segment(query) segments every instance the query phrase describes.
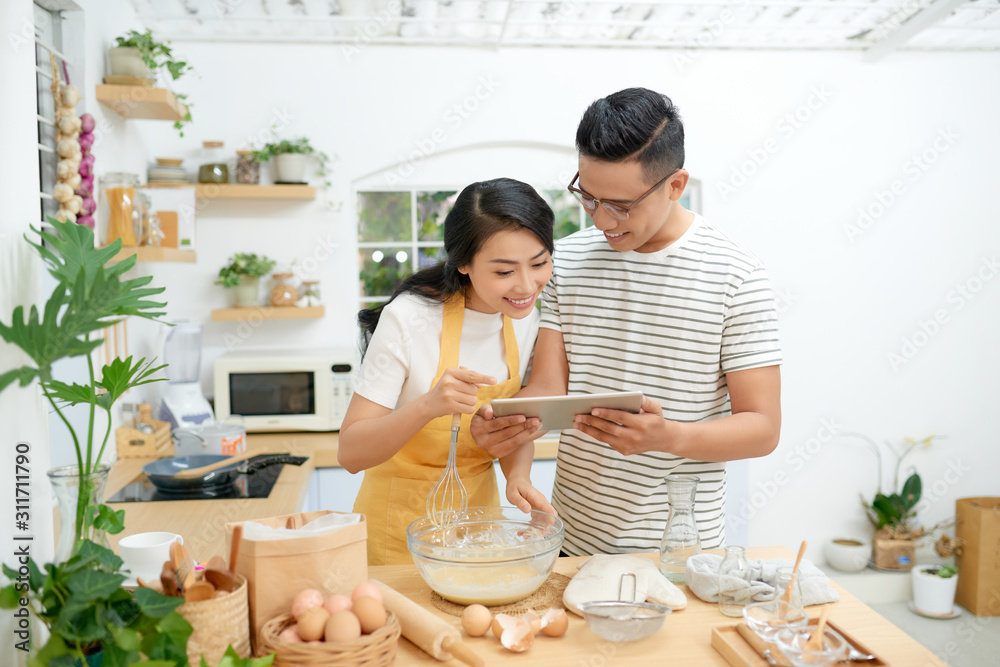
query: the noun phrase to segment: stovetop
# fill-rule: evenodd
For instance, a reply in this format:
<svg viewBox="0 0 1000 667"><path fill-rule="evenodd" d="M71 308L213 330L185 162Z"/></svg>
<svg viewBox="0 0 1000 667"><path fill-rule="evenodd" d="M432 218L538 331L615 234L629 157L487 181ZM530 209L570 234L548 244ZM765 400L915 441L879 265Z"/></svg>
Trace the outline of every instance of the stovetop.
<svg viewBox="0 0 1000 667"><path fill-rule="evenodd" d="M188 491L165 491L156 487L149 479L145 473L141 473L131 482L105 501L109 503L152 501L255 498L267 498L283 468L283 464L273 464L255 470L251 465L251 472L238 474L233 482L224 486L202 487ZM289 457L289 462L298 465L305 461L307 457Z"/></svg>

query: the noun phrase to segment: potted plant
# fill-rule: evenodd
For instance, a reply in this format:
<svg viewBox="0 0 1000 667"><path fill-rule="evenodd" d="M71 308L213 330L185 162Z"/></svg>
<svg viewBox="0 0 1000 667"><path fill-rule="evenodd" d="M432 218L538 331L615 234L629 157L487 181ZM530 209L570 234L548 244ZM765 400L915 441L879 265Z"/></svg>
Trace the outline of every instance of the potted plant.
<svg viewBox="0 0 1000 667"><path fill-rule="evenodd" d="M311 157L318 161L318 175L327 178L330 159L324 152L315 150L305 136L295 140L282 140L272 143L267 143L252 152L253 157L259 162L266 162L274 158L275 162L275 173L274 180L278 183L303 183L307 159ZM325 181L325 185L329 185L329 181Z"/></svg>
<svg viewBox="0 0 1000 667"><path fill-rule="evenodd" d="M938 616L948 616L954 613L954 604L958 581L958 569L952 565L917 565L911 571L911 575L913 590L913 605L917 611L926 614Z"/></svg>
<svg viewBox="0 0 1000 667"><path fill-rule="evenodd" d="M882 488L883 475L881 451L874 441L864 435L856 433L845 433L844 435L862 439L876 455L878 466L878 484L875 496L870 503L862 496L862 503L867 517L876 531L873 550L873 559L875 567L883 569L908 570L913 567L916 548L915 541L929 532L915 523L916 506L921 497L922 485L920 476L914 470L900 487L899 481L903 462L920 446L930 446L934 439L942 437L934 435L918 440L907 437L898 449L887 441L886 446L896 458L893 479L892 493L884 494Z"/></svg>
<svg viewBox="0 0 1000 667"><path fill-rule="evenodd" d="M29 662L34 665L70 665L101 647L112 664L129 664L125 658L144 652L149 658L182 659L191 626L172 610L180 603L150 590L129 593L119 587L127 577L119 571L123 562L106 547L105 533L117 533L124 529L124 511L113 511L101 501L109 467L100 463L110 435L112 406L128 389L154 381L150 376L162 368L142 359L114 359L96 372L90 353L104 342L97 333L128 316L157 319L164 304L148 300L165 289L148 287L151 277L123 278L136 262L135 256L105 267L121 248L121 239L103 248L95 248L93 231L88 227L49 218L55 233L35 229L43 244L32 243L57 282L41 314L34 305L27 314L21 305L14 309L9 325L0 322L0 338L22 349L32 363L0 373L0 392L16 381L24 388L37 380L43 395L66 426L74 444L77 464L48 471L57 492L62 527L54 561L41 568L31 559L19 562L18 569L2 568L12 583L0 591L0 606L19 609L13 616L27 619L30 610L50 628L51 637ZM53 378L53 365L60 359L85 356L91 381L86 384L70 384ZM66 419L65 407L82 404L90 407L86 434L78 434ZM96 432L98 408L107 414L107 427L102 437Z"/></svg>
<svg viewBox="0 0 1000 667"><path fill-rule="evenodd" d="M116 46L109 50L109 62L112 75L127 76L143 79L153 78L155 73L166 70L172 82L194 69L186 61L175 60L168 42L160 42L156 40L151 31L147 29L144 34L132 29L123 36L116 37ZM184 103L187 109L185 117L181 120L175 121L174 126L183 137L183 123L191 121L190 104L187 100L187 95L174 93L176 97Z"/></svg>
<svg viewBox="0 0 1000 667"><path fill-rule="evenodd" d="M239 307L253 307L258 305L259 282L261 277L268 275L275 265L275 261L263 256L259 256L255 253L236 253L230 257L227 264L220 270L215 284L234 289L234 306Z"/></svg>

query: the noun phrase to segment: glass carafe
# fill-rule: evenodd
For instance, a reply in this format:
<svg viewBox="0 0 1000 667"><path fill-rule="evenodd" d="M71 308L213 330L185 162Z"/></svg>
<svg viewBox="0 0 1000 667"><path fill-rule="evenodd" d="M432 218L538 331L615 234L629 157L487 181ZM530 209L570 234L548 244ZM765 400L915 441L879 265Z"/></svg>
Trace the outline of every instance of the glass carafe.
<svg viewBox="0 0 1000 667"><path fill-rule="evenodd" d="M718 603L721 614L731 617L741 617L743 608L749 601L751 575L749 563L745 557L745 548L738 546L731 546L725 548L725 556L720 565Z"/></svg>
<svg viewBox="0 0 1000 667"><path fill-rule="evenodd" d="M668 491L669 513L660 547L659 570L673 583L684 583L687 557L701 553L701 541L694 513L696 490L700 478L692 475L671 474L665 477Z"/></svg>

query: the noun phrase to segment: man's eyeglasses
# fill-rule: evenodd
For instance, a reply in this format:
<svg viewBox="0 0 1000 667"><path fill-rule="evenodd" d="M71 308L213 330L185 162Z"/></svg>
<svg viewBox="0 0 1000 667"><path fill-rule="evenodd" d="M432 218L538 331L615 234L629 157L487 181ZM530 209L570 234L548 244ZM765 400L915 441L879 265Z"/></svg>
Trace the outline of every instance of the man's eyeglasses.
<svg viewBox="0 0 1000 667"><path fill-rule="evenodd" d="M676 173L676 170L659 181L638 198L629 204L625 205L603 201L596 198L582 190L573 186L579 178L579 170L575 175L568 187L569 191L578 199L585 209L592 212L596 210L598 204L601 204L610 215L617 220L624 221L628 220L630 210L636 206Z"/></svg>

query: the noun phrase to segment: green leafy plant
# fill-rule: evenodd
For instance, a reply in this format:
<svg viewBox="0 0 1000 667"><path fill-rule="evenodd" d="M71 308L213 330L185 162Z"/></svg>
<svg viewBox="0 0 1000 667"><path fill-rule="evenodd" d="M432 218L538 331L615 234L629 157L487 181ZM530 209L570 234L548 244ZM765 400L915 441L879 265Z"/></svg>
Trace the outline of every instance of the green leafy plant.
<svg viewBox="0 0 1000 667"><path fill-rule="evenodd" d="M109 549L85 539L74 555L64 563L44 565L44 573L31 558L16 570L5 565L1 568L12 583L0 590L0 607L19 610L13 614L18 618L23 610L30 610L50 628L51 633L45 644L28 658L28 667L72 667L83 663L86 656L103 649L102 666L141 665L155 666L188 665L186 648L193 627L174 609L184 602L182 598L166 596L150 588L141 587L132 592L120 587L126 576L120 573L122 560ZM17 643L17 648L28 648L29 639L23 639L24 647Z"/></svg>
<svg viewBox="0 0 1000 667"><path fill-rule="evenodd" d="M230 288L239 284L241 276L255 277L259 278L268 275L277 262L264 256L259 256L255 253L236 253L229 258L227 265L221 268L215 284Z"/></svg>
<svg viewBox="0 0 1000 667"><path fill-rule="evenodd" d="M941 578L950 578L956 576L958 573L958 569L952 565L942 565L926 568L923 572L928 575L937 576Z"/></svg>
<svg viewBox="0 0 1000 667"><path fill-rule="evenodd" d="M174 82L187 73L194 70L185 60L175 60L169 42L158 42L148 28L144 34L132 29L123 36L116 37L116 46L123 48L134 48L139 52L143 61L151 72L156 72L162 69L167 71ZM183 138L183 124L192 120L190 111L191 105L186 94L176 94L177 98L183 102L187 108L186 116L181 120L175 121L174 126Z"/></svg>
<svg viewBox="0 0 1000 667"><path fill-rule="evenodd" d="M275 654L271 654L260 658L255 658L249 657L245 658L241 658L232 646L228 646L221 660L215 667L266 667L272 664ZM201 659L201 667L209 667L203 656Z"/></svg>
<svg viewBox="0 0 1000 667"><path fill-rule="evenodd" d="M325 152L316 150L311 144L308 138L303 137L293 140L282 139L276 142L267 143L251 152L252 155L257 162L266 162L277 155L286 154L302 154L310 156L316 159L318 163L318 175L322 177L326 186L330 185L328 178L331 159Z"/></svg>
<svg viewBox="0 0 1000 667"><path fill-rule="evenodd" d="M152 277L123 278L138 260L133 256L110 266L105 266L121 249L121 239L104 248L95 248L93 231L86 226L50 219L56 233L32 229L45 244L29 242L37 251L57 283L40 314L34 305L27 314L21 305L14 309L9 326L0 322L0 338L20 348L33 363L0 373L0 392L16 381L24 388L37 379L45 397L68 430L74 445L80 480L72 554L76 552L83 540L95 531L120 532L124 527L124 510L113 511L106 505L92 505L93 482L89 476L100 462L111 432L111 407L128 389L159 380L150 377L166 365L154 366L152 361L116 358L100 370L100 380L96 375L91 352L104 342L97 333L129 316L154 320L163 315L164 304L148 299L163 292L164 288L147 287ZM55 379L52 374L53 366L58 360L80 356L85 357L90 381L86 384L69 384ZM89 420L85 437L78 435L64 414L64 408L82 404L89 407ZM98 408L107 414L107 426L99 445L95 425Z"/></svg>

